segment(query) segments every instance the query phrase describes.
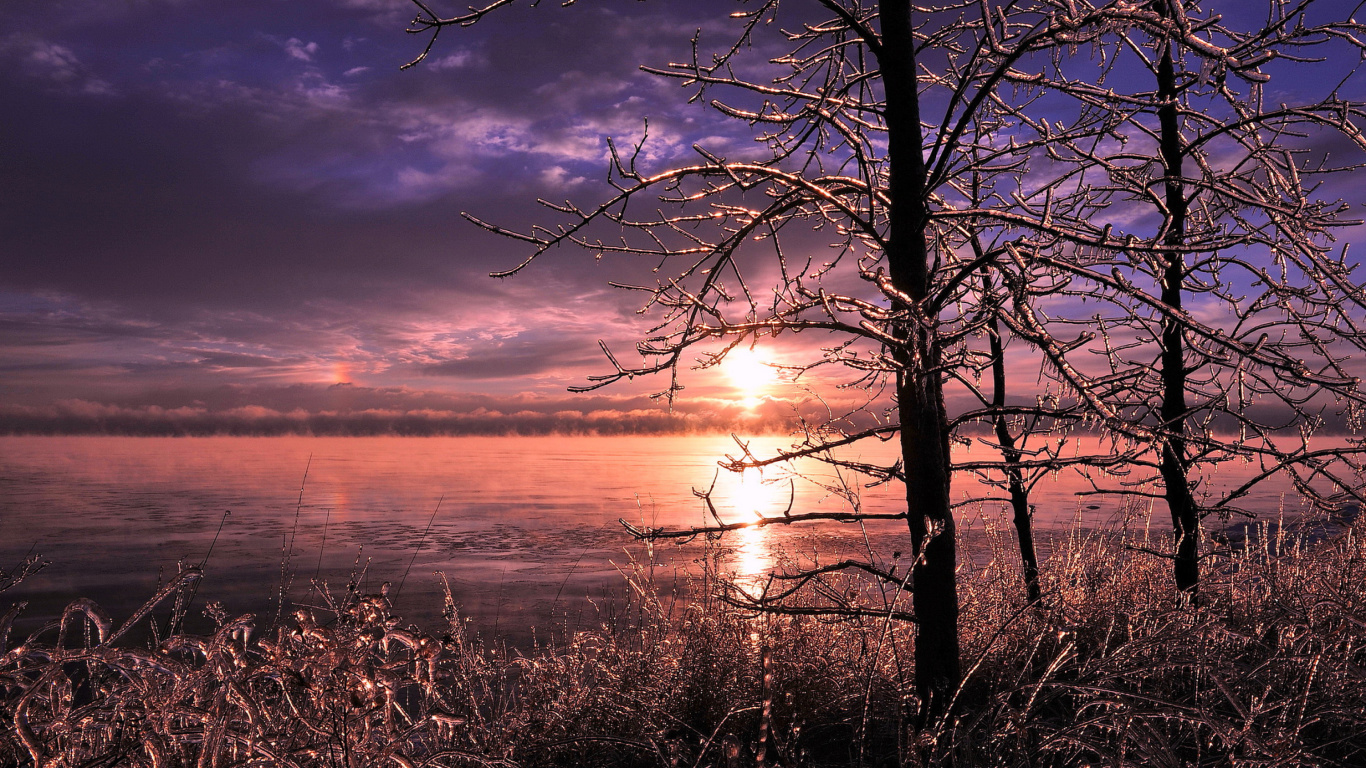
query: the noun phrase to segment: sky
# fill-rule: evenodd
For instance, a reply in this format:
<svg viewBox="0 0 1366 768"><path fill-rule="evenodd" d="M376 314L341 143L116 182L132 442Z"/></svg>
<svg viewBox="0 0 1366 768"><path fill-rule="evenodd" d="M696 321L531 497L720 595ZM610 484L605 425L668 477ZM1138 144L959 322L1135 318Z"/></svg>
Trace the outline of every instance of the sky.
<svg viewBox="0 0 1366 768"><path fill-rule="evenodd" d="M606 285L622 273L581 253L558 251L512 279L489 278L526 257L524 245L489 234L461 218L462 210L516 230L554 218L534 203L537 198L592 203L604 195L608 137L633 143L650 124L643 160L656 168L690 156L694 142L720 153L754 147L748 127L687 99L689 92L638 69L688 58L694 30L720 44L733 39L732 2L596 2L515 4L473 27L444 31L427 60L402 72L427 41L404 31L415 10L408 0L8 0L0 5L0 411L0 432L244 433L633 432L780 428L791 416L782 382L735 370L690 372L674 409L650 397L665 381L630 381L585 395L566 390L610 369L598 341L625 352L648 327L633 296Z"/></svg>
<svg viewBox="0 0 1366 768"><path fill-rule="evenodd" d="M152 431L321 429L474 431L576 429L641 431L702 428L763 415L723 374L702 375L674 413L648 397L662 382L638 382L583 396L565 390L609 368L597 340L628 350L643 326L632 298L606 286L611 272L568 250L511 280L487 276L522 260L525 250L464 221L461 210L513 227L544 219L534 200L596 197L604 187L608 137L634 142L650 120L646 160L666 162L705 138L710 146L743 139L728 122L637 67L684 58L692 31L727 21L701 4L606 1L568 9L514 7L473 28L446 31L425 62L401 72L426 41L403 32L415 9L405 0L58 0L10 0L0 6L0 275L0 429Z"/></svg>

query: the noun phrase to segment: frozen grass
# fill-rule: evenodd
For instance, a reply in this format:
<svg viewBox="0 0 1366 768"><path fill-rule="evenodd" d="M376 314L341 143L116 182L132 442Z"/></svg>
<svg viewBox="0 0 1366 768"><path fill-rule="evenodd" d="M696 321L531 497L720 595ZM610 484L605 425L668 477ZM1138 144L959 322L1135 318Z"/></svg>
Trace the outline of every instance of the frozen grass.
<svg viewBox="0 0 1366 768"><path fill-rule="evenodd" d="M390 615L387 599L346 590L267 633L252 617L230 618L211 610L217 629L205 637L184 632L142 643L127 640L151 613L132 616L118 628L89 601L74 602L62 621L10 648L0 657L1 765L75 766L535 766L940 765L980 766L1171 765L1364 765L1366 761L1366 553L1360 529L1313 544L1277 533L1251 539L1228 556L1208 559L1201 607L1189 608L1172 594L1168 562L1138 549L1155 543L1118 536L1075 536L1056 545L1044 568L1046 607L1026 608L1007 541L998 541L998 556L962 573L964 668L970 671L950 721L916 730L910 652L914 628L904 623L748 615L711 599L671 610L638 580L627 598L603 607L601 627L522 655L472 640L451 601L446 626L426 634ZM189 570L158 597L170 605L198 576Z"/></svg>

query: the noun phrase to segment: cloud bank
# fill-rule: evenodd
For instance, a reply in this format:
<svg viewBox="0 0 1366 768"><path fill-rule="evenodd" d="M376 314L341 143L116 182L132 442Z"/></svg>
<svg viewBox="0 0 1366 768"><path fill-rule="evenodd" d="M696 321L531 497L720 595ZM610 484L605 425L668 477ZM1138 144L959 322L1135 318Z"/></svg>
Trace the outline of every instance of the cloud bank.
<svg viewBox="0 0 1366 768"><path fill-rule="evenodd" d="M0 406L0 435L55 435L88 434L136 436L278 436L285 435L350 436L699 434L737 432L748 434L787 433L793 421L794 404L770 398L748 407L727 401L694 399L677 404L673 411L644 397L536 397L449 396L402 389L379 390L351 386L315 387L296 386L271 390L235 390L210 393L211 404L202 399L172 407L148 403L134 404L71 399L37 406ZM160 398L178 400L174 393L161 393ZM305 407L320 402L328 403L327 408Z"/></svg>

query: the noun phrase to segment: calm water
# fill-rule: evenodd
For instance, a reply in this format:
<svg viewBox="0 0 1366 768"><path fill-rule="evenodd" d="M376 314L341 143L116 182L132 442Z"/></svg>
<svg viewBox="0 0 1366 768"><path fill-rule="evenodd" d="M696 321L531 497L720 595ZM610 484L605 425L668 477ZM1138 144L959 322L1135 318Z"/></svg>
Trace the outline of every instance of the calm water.
<svg viewBox="0 0 1366 768"><path fill-rule="evenodd" d="M524 633L531 625L593 623L591 599L623 585L618 569L647 555L625 535L617 519L648 525L679 526L704 523L703 508L691 489L714 486L718 510L728 521L782 512L791 498L795 511L842 511L849 502L820 486L837 484L828 470L814 464L796 467L814 483L774 470L736 475L716 471L716 458L738 450L729 437L192 438L0 437L0 559L7 567L33 550L53 564L0 600L29 599L29 622L49 617L74 596L93 597L121 620L153 593L162 574L174 574L177 562L201 563L221 526L198 600L219 600L231 611L273 615L283 561L293 576L286 603L304 600L314 576L342 589L358 564L369 563L366 590L407 577L396 605L406 618L430 622L441 612L438 571L445 573L463 613L484 628ZM712 547L725 568L749 577L764 572L780 557L829 556L870 543L880 551L905 548L903 522L860 527L849 525L734 532ZM1106 502L1077 500L1078 484L1065 478L1039 486L1034 495L1042 534L1079 520L1086 525L1114 524L1119 512ZM655 546L659 581L698 572L704 544ZM862 489L860 502L866 511L895 511L897 487ZM1006 524L994 508L965 511L969 531ZM1271 486L1253 502L1274 515L1284 489ZM881 445L848 458L885 460L893 446ZM785 438L760 438L752 444L756 453L788 443ZM960 498L982 490L959 482L954 491ZM1234 483L1244 472L1236 469L1220 479Z"/></svg>

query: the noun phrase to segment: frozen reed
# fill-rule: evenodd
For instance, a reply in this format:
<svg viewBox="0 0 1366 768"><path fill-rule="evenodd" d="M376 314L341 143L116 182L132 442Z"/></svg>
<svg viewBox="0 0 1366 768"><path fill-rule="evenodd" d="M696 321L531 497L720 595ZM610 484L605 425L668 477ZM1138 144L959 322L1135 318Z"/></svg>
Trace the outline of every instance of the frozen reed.
<svg viewBox="0 0 1366 768"><path fill-rule="evenodd" d="M1044 601L1027 606L1007 540L997 540L1001 553L962 573L964 682L948 719L918 729L910 656L915 626L908 622L754 615L706 595L682 604L663 600L639 570L622 598L601 606L598 626L521 654L471 634L447 588L444 626L419 629L392 615L387 595L322 589L319 606L300 608L269 633L253 616L230 617L210 603L211 632L135 640L133 629L196 582L199 571L190 568L119 626L94 603L79 599L46 629L3 649L0 659L0 764L27 766L562 766L796 766L1366 765L1366 554L1361 527L1318 541L1266 529L1208 559L1202 604L1192 609L1172 593L1168 563L1144 551L1157 545L1132 535L1075 535L1057 543L1043 567Z"/></svg>

